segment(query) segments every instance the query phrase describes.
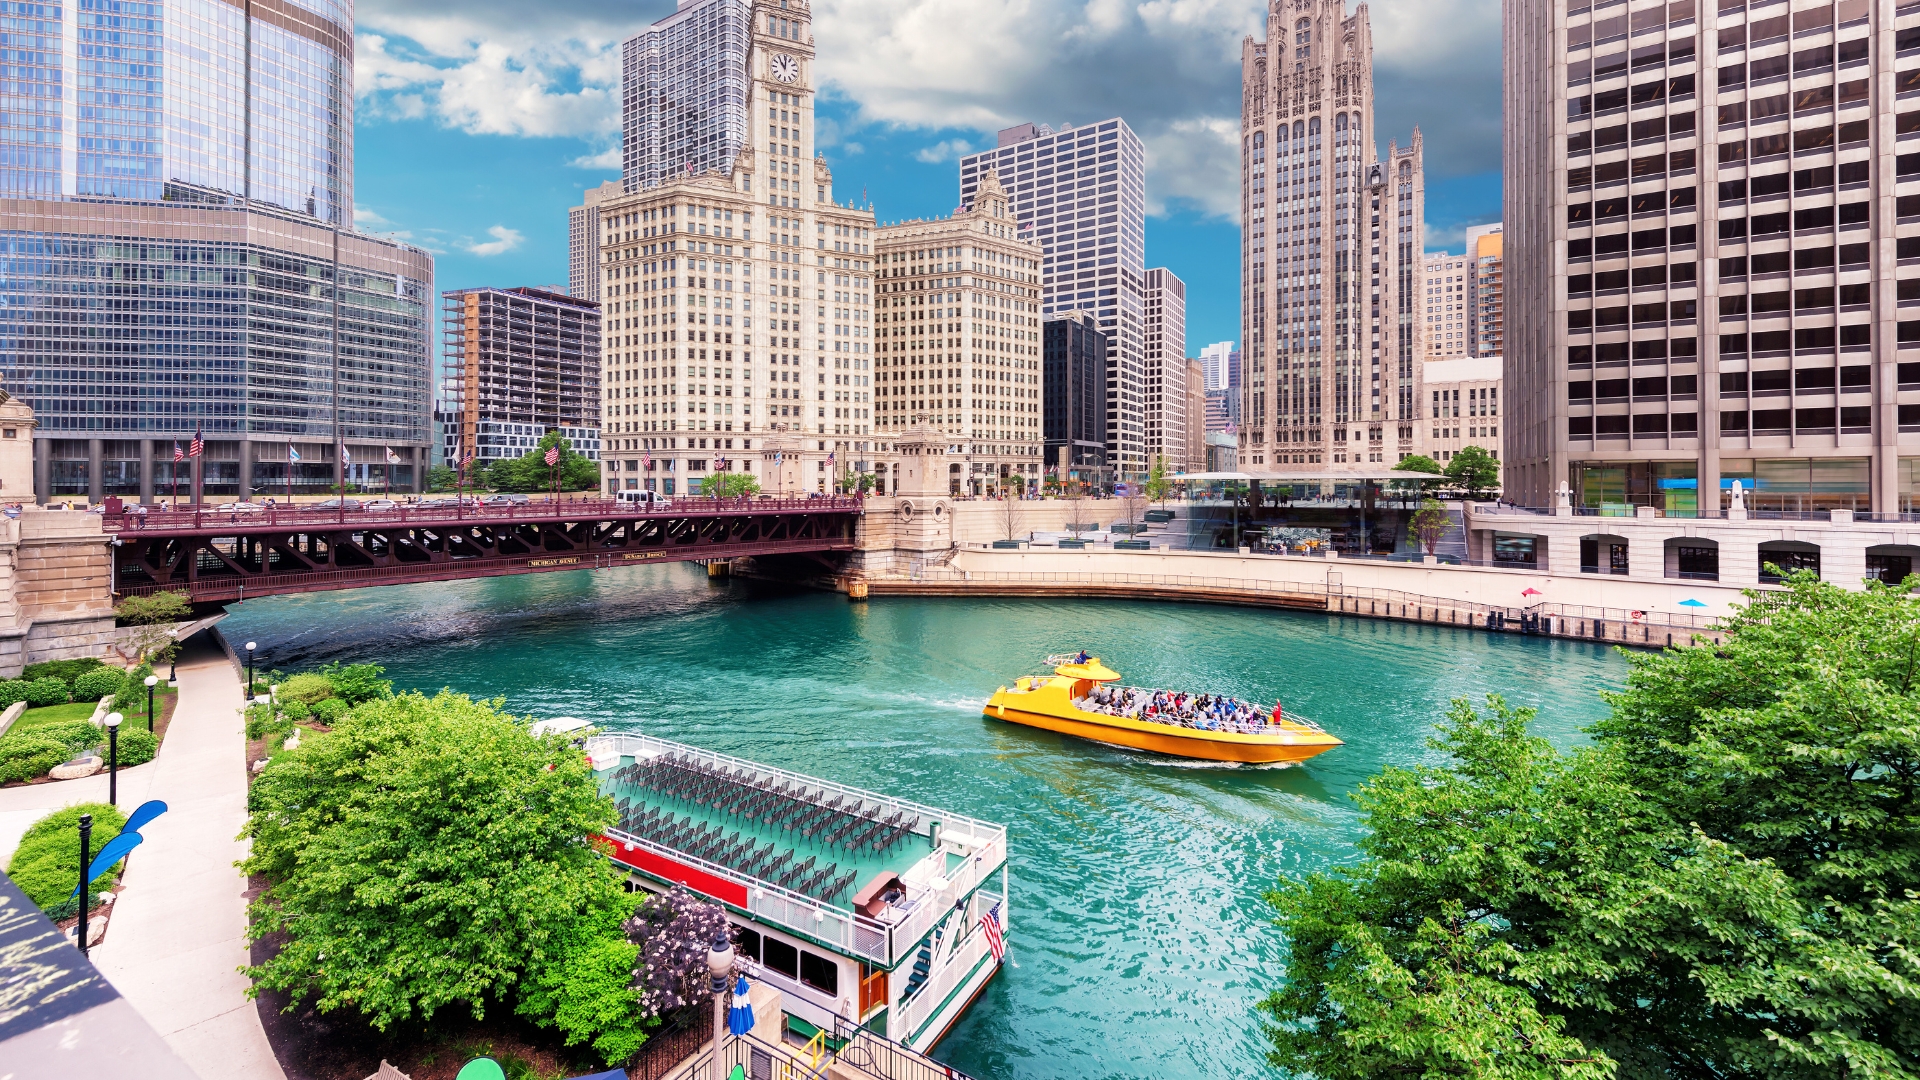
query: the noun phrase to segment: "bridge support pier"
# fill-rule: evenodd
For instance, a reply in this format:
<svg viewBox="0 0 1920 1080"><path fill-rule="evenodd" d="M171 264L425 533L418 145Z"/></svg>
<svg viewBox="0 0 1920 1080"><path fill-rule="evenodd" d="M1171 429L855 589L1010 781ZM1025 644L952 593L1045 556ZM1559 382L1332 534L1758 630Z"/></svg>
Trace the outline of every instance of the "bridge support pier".
<svg viewBox="0 0 1920 1080"><path fill-rule="evenodd" d="M864 576L847 580L846 594L850 602L864 601L868 599L869 593L869 585Z"/></svg>
<svg viewBox="0 0 1920 1080"><path fill-rule="evenodd" d="M712 560L707 563L707 571L710 580L718 580L730 578L732 573L732 565L731 560Z"/></svg>

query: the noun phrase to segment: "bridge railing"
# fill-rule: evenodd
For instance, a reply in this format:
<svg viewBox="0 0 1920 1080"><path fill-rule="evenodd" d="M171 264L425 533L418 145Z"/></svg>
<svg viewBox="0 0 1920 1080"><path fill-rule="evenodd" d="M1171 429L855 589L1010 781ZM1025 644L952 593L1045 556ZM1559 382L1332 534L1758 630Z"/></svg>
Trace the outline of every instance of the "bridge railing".
<svg viewBox="0 0 1920 1080"><path fill-rule="evenodd" d="M400 524L501 523L565 520L665 518L731 513L858 512L864 507L863 495L821 495L817 496L674 497L668 506L642 506L608 498L531 498L525 503L493 504L451 499L398 505L395 509L370 510L337 507L244 505L249 509L219 509L206 505L177 509L163 505L144 509L129 507L103 515L103 528L108 532L138 533L143 531L204 532L227 526L263 527L384 526Z"/></svg>

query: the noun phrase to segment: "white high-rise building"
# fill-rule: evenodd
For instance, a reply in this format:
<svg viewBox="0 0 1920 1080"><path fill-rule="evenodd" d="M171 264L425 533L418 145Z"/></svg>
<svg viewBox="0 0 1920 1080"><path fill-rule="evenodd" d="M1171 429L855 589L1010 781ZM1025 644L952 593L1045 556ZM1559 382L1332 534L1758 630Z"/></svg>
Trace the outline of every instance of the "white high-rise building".
<svg viewBox="0 0 1920 1080"><path fill-rule="evenodd" d="M1205 380L1204 389L1208 391L1226 390L1230 385L1232 358L1235 352L1235 342L1225 341L1205 346L1198 354Z"/></svg>
<svg viewBox="0 0 1920 1080"><path fill-rule="evenodd" d="M1146 451L1150 468L1155 461L1163 461L1172 472L1185 468L1186 419L1185 286L1182 280L1165 267L1146 271L1144 343L1146 406Z"/></svg>
<svg viewBox="0 0 1920 1080"><path fill-rule="evenodd" d="M960 164L961 202L970 207L983 171L993 170L1012 197L1015 215L1043 250L1043 315L1082 310L1095 314L1108 340L1108 462L1122 478L1143 475L1147 468L1146 427L1144 212L1144 151L1139 139L1122 119L1055 129L1030 123L1000 131L998 148L963 158Z"/></svg>
<svg viewBox="0 0 1920 1080"><path fill-rule="evenodd" d="M599 258L600 206L622 193L622 184L609 180L597 188L587 190L582 204L569 210L569 271L568 294L576 298L596 302L601 300L602 280Z"/></svg>

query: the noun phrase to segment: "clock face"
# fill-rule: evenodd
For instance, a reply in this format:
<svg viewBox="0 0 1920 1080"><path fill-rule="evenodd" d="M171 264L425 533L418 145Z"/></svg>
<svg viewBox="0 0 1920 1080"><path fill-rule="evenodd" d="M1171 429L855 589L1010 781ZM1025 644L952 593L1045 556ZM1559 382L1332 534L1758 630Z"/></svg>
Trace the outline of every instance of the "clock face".
<svg viewBox="0 0 1920 1080"><path fill-rule="evenodd" d="M799 65L793 56L785 54L778 54L773 57L771 65L772 74L778 80L784 83L795 83L799 77Z"/></svg>

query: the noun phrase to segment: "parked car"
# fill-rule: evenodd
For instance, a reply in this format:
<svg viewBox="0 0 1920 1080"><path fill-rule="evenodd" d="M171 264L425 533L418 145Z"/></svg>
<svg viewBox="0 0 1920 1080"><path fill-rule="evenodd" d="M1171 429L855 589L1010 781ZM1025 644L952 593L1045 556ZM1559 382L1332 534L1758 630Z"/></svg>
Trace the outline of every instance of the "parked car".
<svg viewBox="0 0 1920 1080"><path fill-rule="evenodd" d="M481 505L492 507L506 507L528 505L531 500L526 494L516 493L498 493L486 497L481 500Z"/></svg>
<svg viewBox="0 0 1920 1080"><path fill-rule="evenodd" d="M399 509L399 504L394 500L382 498L368 501L363 505L362 509L368 511L391 511Z"/></svg>
<svg viewBox="0 0 1920 1080"><path fill-rule="evenodd" d="M333 498L312 505L313 509L332 511L358 511L363 509L363 505L360 500L348 498L349 499Z"/></svg>

